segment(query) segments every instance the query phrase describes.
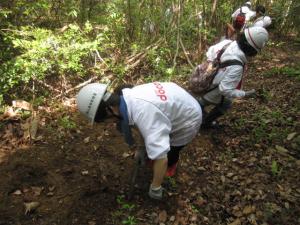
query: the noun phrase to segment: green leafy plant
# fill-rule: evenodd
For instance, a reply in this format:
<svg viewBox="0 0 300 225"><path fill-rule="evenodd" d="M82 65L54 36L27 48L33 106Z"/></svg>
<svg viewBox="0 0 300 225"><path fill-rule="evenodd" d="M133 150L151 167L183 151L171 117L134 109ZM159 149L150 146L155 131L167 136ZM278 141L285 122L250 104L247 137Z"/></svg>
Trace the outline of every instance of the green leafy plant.
<svg viewBox="0 0 300 225"><path fill-rule="evenodd" d="M265 76L282 75L286 75L290 77L294 77L299 80L300 78L300 67L297 67L286 66L282 67L274 67L264 73Z"/></svg>
<svg viewBox="0 0 300 225"><path fill-rule="evenodd" d="M120 209L116 210L113 214L112 212L113 217L119 218L122 222L122 224L131 225L137 224L136 218L133 216L128 215L135 207L135 205L133 204L131 204L125 201L125 196L123 195L118 195L116 200L120 207Z"/></svg>
<svg viewBox="0 0 300 225"><path fill-rule="evenodd" d="M133 225L137 224L137 222L134 216L128 216L127 219L124 220L123 219L122 224L129 225Z"/></svg>
<svg viewBox="0 0 300 225"><path fill-rule="evenodd" d="M65 116L63 117L58 119L58 124L64 128L67 129L72 129L76 128L76 124L75 122L71 120L69 116Z"/></svg>
<svg viewBox="0 0 300 225"><path fill-rule="evenodd" d="M57 33L47 29L28 26L21 27L19 31L13 31L9 33L5 33L5 39L10 41L15 49L16 55L3 63L0 69L0 84L1 88L0 101L5 93L22 83L27 83L33 80L42 80L48 76L65 76L82 76L86 75L91 51L92 52L101 49L100 42L104 40L100 35L95 38L88 34L93 30L91 25L88 21L82 28L75 24L70 24L66 30L62 33Z"/></svg>
<svg viewBox="0 0 300 225"><path fill-rule="evenodd" d="M176 179L172 177L166 177L166 180L171 189L175 189L177 186Z"/></svg>
<svg viewBox="0 0 300 225"><path fill-rule="evenodd" d="M255 125L251 133L252 138L256 143L263 142L277 142L285 138L287 134L291 131L289 126L294 122L288 119L285 116L281 111L277 110L270 111L262 110L255 113L254 113L252 118L249 120L255 121Z"/></svg>
<svg viewBox="0 0 300 225"><path fill-rule="evenodd" d="M279 168L279 166L277 162L278 161L273 160L272 162L271 169L272 174L274 177L279 176L280 176L282 172L282 168Z"/></svg>
<svg viewBox="0 0 300 225"><path fill-rule="evenodd" d="M192 205L191 208L194 213L198 213L199 211L199 210L196 206Z"/></svg>

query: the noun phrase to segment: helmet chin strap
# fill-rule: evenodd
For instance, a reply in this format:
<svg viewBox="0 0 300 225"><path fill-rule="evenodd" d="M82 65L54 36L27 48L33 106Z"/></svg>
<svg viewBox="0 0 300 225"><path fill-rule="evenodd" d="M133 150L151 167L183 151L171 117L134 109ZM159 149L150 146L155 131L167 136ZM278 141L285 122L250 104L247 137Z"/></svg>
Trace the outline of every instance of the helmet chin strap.
<svg viewBox="0 0 300 225"><path fill-rule="evenodd" d="M102 99L105 103L109 98L111 95L111 93L107 91L104 95Z"/></svg>
<svg viewBox="0 0 300 225"><path fill-rule="evenodd" d="M114 113L113 109L109 106L107 106L108 111L115 117L119 119L120 120L124 119L123 118L122 116L118 115L115 113Z"/></svg>

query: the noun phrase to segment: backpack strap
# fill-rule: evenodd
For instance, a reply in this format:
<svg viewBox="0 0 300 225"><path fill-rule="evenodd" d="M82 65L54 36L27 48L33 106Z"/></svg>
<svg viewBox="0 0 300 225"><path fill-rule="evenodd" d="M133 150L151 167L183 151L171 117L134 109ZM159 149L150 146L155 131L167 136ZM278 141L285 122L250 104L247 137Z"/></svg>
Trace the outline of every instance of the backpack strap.
<svg viewBox="0 0 300 225"><path fill-rule="evenodd" d="M223 46L221 50L219 51L215 60L214 61L214 65L217 66L215 65L219 66L221 57L222 55L230 44L232 43L232 41Z"/></svg>
<svg viewBox="0 0 300 225"><path fill-rule="evenodd" d="M220 63L219 67L218 68L218 69L227 67L229 66L236 65L242 66L244 70L244 68L245 64L237 60L230 60ZM206 94L217 88L219 85L219 84L214 87L208 90L205 94ZM214 79L218 72L218 70L217 70L215 74L214 75L213 79Z"/></svg>
<svg viewBox="0 0 300 225"><path fill-rule="evenodd" d="M224 68L228 66L236 65L240 65L240 66L244 67L244 63L243 63L238 60L230 60L220 63L219 68Z"/></svg>

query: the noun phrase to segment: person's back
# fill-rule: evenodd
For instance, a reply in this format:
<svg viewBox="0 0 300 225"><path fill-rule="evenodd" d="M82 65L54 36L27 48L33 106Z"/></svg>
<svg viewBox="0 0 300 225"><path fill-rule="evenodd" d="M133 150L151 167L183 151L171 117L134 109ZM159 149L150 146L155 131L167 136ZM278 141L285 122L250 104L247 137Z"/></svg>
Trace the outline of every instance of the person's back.
<svg viewBox="0 0 300 225"><path fill-rule="evenodd" d="M128 107L129 117L129 122L133 125L137 125L144 133L144 137L154 138L152 137L156 135L149 136L146 134L158 132L163 129L170 130L170 142L174 145L184 145L191 141L192 139L198 131L202 118L201 108L196 99L183 89L174 83L163 83L155 82L147 84L140 85L130 89L123 89L123 95Z"/></svg>
<svg viewBox="0 0 300 225"><path fill-rule="evenodd" d="M240 81L242 77L243 71L243 67L239 65L232 65L223 69L219 69L217 74L212 83L211 88L216 87L214 86L219 86L219 88L216 88L210 92L205 95L205 100L210 102L216 104L221 101L222 95L230 99L234 97L242 97L244 92L236 89L236 87ZM232 41L221 56L220 63L232 60L239 60L242 64L246 64L247 60L245 55L240 49L236 41ZM207 52L211 55L216 55L218 51L218 46L212 46L214 52ZM224 45L225 43L220 43Z"/></svg>

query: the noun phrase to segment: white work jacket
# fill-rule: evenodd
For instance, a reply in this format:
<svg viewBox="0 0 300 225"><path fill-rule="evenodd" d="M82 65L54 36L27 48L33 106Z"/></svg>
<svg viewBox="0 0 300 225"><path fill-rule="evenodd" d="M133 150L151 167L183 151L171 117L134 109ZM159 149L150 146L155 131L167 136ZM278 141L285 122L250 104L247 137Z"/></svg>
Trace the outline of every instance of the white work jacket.
<svg viewBox="0 0 300 225"><path fill-rule="evenodd" d="M258 18L254 21L252 26L255 27L262 27L266 28L271 25L272 21L270 17L268 16L262 16Z"/></svg>
<svg viewBox="0 0 300 225"><path fill-rule="evenodd" d="M122 90L124 99L127 105L129 124L137 126L144 139L146 149L149 159L158 159L162 156L166 155L170 149L170 146L182 146L188 144L197 134L202 121L202 112L198 101L182 88L174 83L163 83L156 82L137 86L131 89L126 88Z"/></svg>
<svg viewBox="0 0 300 225"><path fill-rule="evenodd" d="M240 82L242 78L243 72L243 67L239 65L231 65L233 66L228 66L224 68L219 69L219 70L211 85L210 89L216 88L204 95L203 98L210 103L217 104L221 102L223 96L228 99L231 100L238 97L245 97L245 92L236 88ZM222 54L221 59L221 63L230 60L238 60L244 64L248 63L245 55L240 49L236 41L233 41L226 49L224 53ZM207 52L207 58L211 60L215 59L218 53L223 47L225 45L230 42L228 40L224 40L219 43L213 46L211 46Z"/></svg>

